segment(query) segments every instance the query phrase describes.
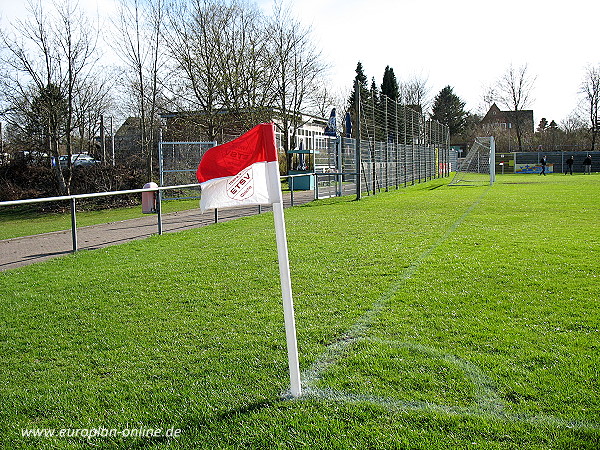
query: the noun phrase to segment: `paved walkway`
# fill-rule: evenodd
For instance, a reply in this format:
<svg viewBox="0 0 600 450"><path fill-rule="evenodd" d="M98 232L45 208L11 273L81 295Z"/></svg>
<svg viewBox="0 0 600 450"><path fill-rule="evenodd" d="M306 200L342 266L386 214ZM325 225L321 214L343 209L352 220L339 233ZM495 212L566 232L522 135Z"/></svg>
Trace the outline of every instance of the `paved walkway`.
<svg viewBox="0 0 600 450"><path fill-rule="evenodd" d="M73 248L71 229L67 230L4 240L0 240L0 271L16 268L55 257L71 253ZM146 238L158 232L157 215L148 215L141 218L77 228L77 249L82 250L89 250L101 248L133 240ZM212 210L202 214L199 209L195 209L162 215L162 227L163 233L180 231L209 225L214 223L215 216ZM257 214L259 210L258 206L219 211L219 222ZM297 205L307 203L314 199L314 191L295 191L293 204ZM284 194L284 208L291 205L290 194ZM261 211L270 211L271 207L262 206Z"/></svg>

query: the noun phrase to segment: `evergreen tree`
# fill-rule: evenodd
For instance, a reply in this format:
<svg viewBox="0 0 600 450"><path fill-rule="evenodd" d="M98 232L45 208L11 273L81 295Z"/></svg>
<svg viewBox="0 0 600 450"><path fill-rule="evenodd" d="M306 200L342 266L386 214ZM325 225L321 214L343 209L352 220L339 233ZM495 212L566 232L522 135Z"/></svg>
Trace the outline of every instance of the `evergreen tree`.
<svg viewBox="0 0 600 450"><path fill-rule="evenodd" d="M381 87L381 105L385 110L382 120L386 121L385 126L387 134L383 137L389 142L394 142L398 139L397 132L398 130L403 128L403 119L400 114L398 114L397 104L399 100L400 92L399 86L396 78L393 69L388 66L386 66Z"/></svg>
<svg viewBox="0 0 600 450"><path fill-rule="evenodd" d="M42 152L46 152L58 158L59 146L62 139L66 133L66 117L68 113L68 106L65 94L57 84L50 83L42 88L33 98L30 108L26 113L25 120L25 130L31 138L31 143L37 146L36 150Z"/></svg>
<svg viewBox="0 0 600 450"><path fill-rule="evenodd" d="M359 90L360 98L363 103L370 98L370 93L367 84L367 78L363 69L362 63L359 61L355 70L356 74L353 82L353 86L351 94L348 100L348 111L350 114L351 120L353 125L357 124L356 91L357 84ZM352 131L353 137L355 137L356 130L356 126L353 126ZM347 134L347 129L343 131Z"/></svg>
<svg viewBox="0 0 600 450"><path fill-rule="evenodd" d="M382 96L386 96L390 99L394 101L398 101L399 97L399 86L392 67L386 66L384 73L383 80L381 87L381 92Z"/></svg>
<svg viewBox="0 0 600 450"><path fill-rule="evenodd" d="M453 93L453 88L449 86L445 86L435 98L431 118L449 127L450 135L460 134L465 129L467 113L464 111L465 104L460 98Z"/></svg>
<svg viewBox="0 0 600 450"><path fill-rule="evenodd" d="M363 67L361 62L359 61L355 70L356 74L354 79L352 91L348 101L350 109L354 109L355 102L356 96L356 80L358 83L361 98L364 99L368 97L369 91L367 85L367 77L364 72Z"/></svg>
<svg viewBox="0 0 600 450"><path fill-rule="evenodd" d="M373 106L376 107L380 104L379 103L380 97L378 88L375 81L375 79L373 76L371 86L369 93L369 98L371 101Z"/></svg>

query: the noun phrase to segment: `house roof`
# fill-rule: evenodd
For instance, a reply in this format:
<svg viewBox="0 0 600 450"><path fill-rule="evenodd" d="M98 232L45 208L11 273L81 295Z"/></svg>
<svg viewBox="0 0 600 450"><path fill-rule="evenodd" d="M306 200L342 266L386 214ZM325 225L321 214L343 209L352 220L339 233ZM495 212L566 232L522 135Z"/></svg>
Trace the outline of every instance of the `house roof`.
<svg viewBox="0 0 600 450"><path fill-rule="evenodd" d="M519 120L522 125L527 125L533 132L533 110L505 111L500 110L496 103L494 103L481 121L482 124L495 124L502 123L511 124Z"/></svg>

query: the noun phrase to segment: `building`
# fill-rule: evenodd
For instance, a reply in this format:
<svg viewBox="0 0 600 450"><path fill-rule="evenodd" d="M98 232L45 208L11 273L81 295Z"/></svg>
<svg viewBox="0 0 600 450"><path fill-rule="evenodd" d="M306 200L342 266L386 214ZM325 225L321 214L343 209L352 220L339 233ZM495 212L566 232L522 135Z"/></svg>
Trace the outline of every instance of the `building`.
<svg viewBox="0 0 600 450"><path fill-rule="evenodd" d="M507 111L501 111L498 106L494 103L484 117L481 122L482 125L488 125L493 127L497 127L510 130L520 126L521 131L525 133L534 133L534 125L533 110Z"/></svg>
<svg viewBox="0 0 600 450"><path fill-rule="evenodd" d="M231 114L221 111L209 120L207 114L200 112L170 112L160 114L161 122L155 126L156 135L153 141L153 151L158 159L158 143L161 137L163 142L216 142L217 145L228 142L240 136L259 123L275 122L276 144L280 152L284 152L284 144L282 123L275 110L266 109L256 112ZM314 150L322 147L326 138L324 131L328 123L326 119L315 116L303 114L298 114L293 117L295 124L289 131L290 155L298 153L305 153L312 156ZM128 117L115 133L115 158L117 162L130 165L138 163L145 164L146 156L142 154L140 118L134 117ZM306 160L312 166L312 159L308 155ZM304 161L303 157L299 158Z"/></svg>
<svg viewBox="0 0 600 450"><path fill-rule="evenodd" d="M277 110L272 108L266 108L259 111L240 112L233 114L222 111L209 117L205 112L171 112L159 114L162 120L163 140L168 141L216 141L218 145L227 142L241 135L259 123L275 122L276 136L278 148L283 149L282 129L281 124L283 123ZM327 119L307 114L298 114L293 117L296 125L290 132L290 142L295 140L294 148L301 145L307 150L316 148L318 140L323 138L324 130L328 123ZM289 122L292 115L287 114Z"/></svg>

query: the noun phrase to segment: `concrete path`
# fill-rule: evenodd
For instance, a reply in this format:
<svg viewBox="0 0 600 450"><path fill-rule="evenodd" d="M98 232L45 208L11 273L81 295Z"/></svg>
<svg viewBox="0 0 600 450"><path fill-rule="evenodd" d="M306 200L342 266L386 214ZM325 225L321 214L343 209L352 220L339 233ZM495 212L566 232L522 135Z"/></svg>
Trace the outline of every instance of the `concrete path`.
<svg viewBox="0 0 600 450"><path fill-rule="evenodd" d="M72 234L71 229L67 230L4 240L0 240L0 271L11 269L46 260L55 257L71 253L73 249ZM79 250L88 250L101 248L126 242L131 240L142 239L158 233L157 215L148 215L141 218L77 228L77 246ZM195 209L162 215L162 225L163 233L180 231L209 225L214 223L215 216L212 210L202 214L199 209ZM219 222L231 220L242 217L258 214L258 206L219 211ZM314 199L314 191L295 191L294 196L294 205L308 203ZM291 205L290 194L284 194L284 208ZM261 211L270 211L271 207L262 206Z"/></svg>

